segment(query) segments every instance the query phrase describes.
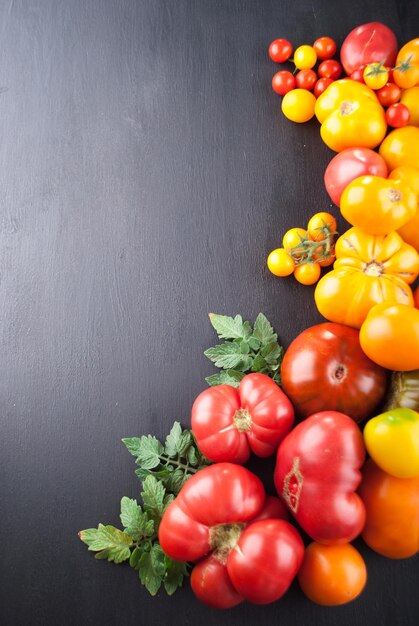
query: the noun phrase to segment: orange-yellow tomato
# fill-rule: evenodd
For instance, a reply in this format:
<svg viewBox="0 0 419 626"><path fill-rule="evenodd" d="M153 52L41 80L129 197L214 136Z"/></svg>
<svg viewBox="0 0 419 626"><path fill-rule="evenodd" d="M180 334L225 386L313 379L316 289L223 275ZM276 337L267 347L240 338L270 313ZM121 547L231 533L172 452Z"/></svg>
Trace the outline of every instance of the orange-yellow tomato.
<svg viewBox="0 0 419 626"><path fill-rule="evenodd" d="M407 165L412 167L419 168L419 128L410 125L401 128L395 129L389 133L380 146L379 153L384 159L389 169L392 170L402 165Z"/></svg>
<svg viewBox="0 0 419 626"><path fill-rule="evenodd" d="M304 285L312 285L316 283L320 276L321 270L320 265L316 262L312 262L308 263L304 263L297 266L294 271L294 276L296 280L300 283Z"/></svg>
<svg viewBox="0 0 419 626"><path fill-rule="evenodd" d="M400 88L405 89L410 88L418 84L419 80L419 65L414 65L410 63L406 62L393 70L393 80Z"/></svg>
<svg viewBox="0 0 419 626"><path fill-rule="evenodd" d="M267 260L267 265L270 272L276 276L283 277L287 276L293 273L295 266L294 262L292 258L284 248L277 248L270 253Z"/></svg>
<svg viewBox="0 0 419 626"><path fill-rule="evenodd" d="M415 86L410 88L403 91L401 95L400 102L408 108L410 115L409 125L412 125L419 128L419 86Z"/></svg>
<svg viewBox="0 0 419 626"><path fill-rule="evenodd" d="M310 239L314 241L322 241L330 234L336 231L336 220L332 214L325 212L319 212L312 216L309 221L307 227L307 232Z"/></svg>
<svg viewBox="0 0 419 626"><path fill-rule="evenodd" d="M372 307L361 327L359 336L361 346L364 352L372 361L385 368L396 371L409 371L419 369L419 311L413 306L402 304L385 302Z"/></svg>
<svg viewBox="0 0 419 626"><path fill-rule="evenodd" d="M353 227L341 236L336 243L336 259L333 270L321 278L315 289L315 302L320 313L328 320L357 328L360 328L369 311L374 305L384 302L400 302L407 305L413 306L413 295L408 283L413 283L419 272L419 255L413 247L406 244L395 231L384 236L376 236L366 233L357 227Z"/></svg>
<svg viewBox="0 0 419 626"><path fill-rule="evenodd" d="M323 606L335 606L345 604L356 598L364 589L367 579L367 572L364 560L361 555L351 544L325 545L313 542L306 548L303 562L298 575L298 581L303 592L312 601Z"/></svg>
<svg viewBox="0 0 419 626"><path fill-rule="evenodd" d="M396 168L389 174L389 178L395 180L399 180L409 185L416 194L417 202L417 210L415 216L403 226L397 230L405 242L411 245L419 252L419 170L410 166L401 166Z"/></svg>
<svg viewBox="0 0 419 626"><path fill-rule="evenodd" d="M398 229L414 217L417 211L417 198L413 189L405 182L398 180L389 180L379 176L362 176L353 180L345 189L342 195L340 207L342 214L348 222L363 229L367 232L376 235L383 235Z"/></svg>
<svg viewBox="0 0 419 626"><path fill-rule="evenodd" d="M304 251L304 247L302 242L306 239L307 235L307 231L299 227L295 227L290 229L285 233L283 237L282 244L286 251L289 252L292 250L293 255L298 255Z"/></svg>
<svg viewBox="0 0 419 626"><path fill-rule="evenodd" d="M413 64L419 65L419 38L414 38L416 39L411 40L404 45L399 51L397 57L397 63L404 62L407 62L410 58L410 62Z"/></svg>
<svg viewBox="0 0 419 626"><path fill-rule="evenodd" d="M366 521L362 537L369 547L378 553L389 558L402 559L415 555L419 550L419 478L397 478L382 471L370 458L362 469L363 479L358 491L364 503L366 510Z"/></svg>

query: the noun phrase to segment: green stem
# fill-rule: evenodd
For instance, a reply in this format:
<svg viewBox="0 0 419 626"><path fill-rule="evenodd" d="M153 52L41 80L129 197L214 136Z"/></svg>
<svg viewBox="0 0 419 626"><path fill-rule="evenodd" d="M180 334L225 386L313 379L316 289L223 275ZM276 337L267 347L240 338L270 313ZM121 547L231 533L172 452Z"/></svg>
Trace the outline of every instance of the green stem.
<svg viewBox="0 0 419 626"><path fill-rule="evenodd" d="M158 455L160 459L165 466L170 465L168 464L174 465L180 469L183 469L185 474L188 472L195 473L197 472L197 468L193 468L188 462L186 464L181 462L179 459L174 459L165 455Z"/></svg>

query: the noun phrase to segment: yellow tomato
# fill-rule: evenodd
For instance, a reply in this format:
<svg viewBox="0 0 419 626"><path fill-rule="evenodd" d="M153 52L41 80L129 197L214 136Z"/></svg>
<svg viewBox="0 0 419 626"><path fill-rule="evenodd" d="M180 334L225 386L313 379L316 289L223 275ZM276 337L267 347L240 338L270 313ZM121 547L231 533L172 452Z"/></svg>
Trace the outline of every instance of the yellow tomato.
<svg viewBox="0 0 419 626"><path fill-rule="evenodd" d="M310 239L314 241L323 241L328 236L332 233L335 233L337 226L335 217L329 213L325 212L319 212L312 216L309 221L307 227L307 232Z"/></svg>
<svg viewBox="0 0 419 626"><path fill-rule="evenodd" d="M415 86L410 88L403 91L401 97L400 102L406 106L410 112L410 116L409 125L419 127L419 86Z"/></svg>
<svg viewBox="0 0 419 626"><path fill-rule="evenodd" d="M314 116L314 111L316 100L315 96L309 91L305 89L294 89L285 94L282 101L282 106L281 106L283 114L290 120L294 122L301 123L308 121Z"/></svg>
<svg viewBox="0 0 419 626"><path fill-rule="evenodd" d="M283 248L279 248L274 250L270 253L268 257L267 262L268 267L272 274L282 277L287 276L293 273L295 265L293 260L286 250Z"/></svg>
<svg viewBox="0 0 419 626"><path fill-rule="evenodd" d="M407 165L412 167L419 168L419 128L411 125L396 129L390 132L380 145L379 153L384 159L389 169L392 170L402 165Z"/></svg>
<svg viewBox="0 0 419 626"><path fill-rule="evenodd" d="M311 285L317 282L320 276L321 269L318 263L314 262L315 263L304 263L296 267L294 271L294 276L296 280L300 283L304 285Z"/></svg>
<svg viewBox="0 0 419 626"><path fill-rule="evenodd" d="M389 78L389 74L388 70L384 67L382 63L375 62L367 65L363 72L363 76L365 84L373 90L377 90L383 87L387 84Z"/></svg>
<svg viewBox="0 0 419 626"><path fill-rule="evenodd" d="M294 249L292 252L298 254L301 247L301 252L305 251L303 245L302 247L302 242L306 239L307 235L307 231L301 228L295 227L290 229L284 234L282 242L284 248L288 251Z"/></svg>
<svg viewBox="0 0 419 626"><path fill-rule="evenodd" d="M310 69L316 64L317 58L317 54L315 50L312 46L308 45L301 45L295 50L293 59L296 67L301 70L306 69Z"/></svg>
<svg viewBox="0 0 419 626"><path fill-rule="evenodd" d="M398 229L398 232L402 237L405 242L411 245L419 252L419 170L410 166L401 166L396 168L390 173L389 178L391 179L403 181L411 187L415 193L417 198L417 207L416 215L402 227Z"/></svg>

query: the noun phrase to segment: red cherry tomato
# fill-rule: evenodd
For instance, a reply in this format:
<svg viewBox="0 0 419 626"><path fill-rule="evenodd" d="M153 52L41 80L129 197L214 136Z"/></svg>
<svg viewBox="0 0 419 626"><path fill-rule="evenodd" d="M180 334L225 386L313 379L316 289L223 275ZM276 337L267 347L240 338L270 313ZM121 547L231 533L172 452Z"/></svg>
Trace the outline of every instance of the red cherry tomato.
<svg viewBox="0 0 419 626"><path fill-rule="evenodd" d="M331 60L326 60L321 63L318 68L318 73L319 77L331 78L331 79L335 80L339 78L342 72L342 67L340 63L336 60L330 59Z"/></svg>
<svg viewBox="0 0 419 626"><path fill-rule="evenodd" d="M336 52L337 47L336 43L332 38L328 37L320 37L314 42L313 47L316 51L318 59L323 60L332 58Z"/></svg>
<svg viewBox="0 0 419 626"><path fill-rule="evenodd" d="M350 79L355 81L360 82L365 84L364 76L363 75L366 64L362 65L351 73L350 75Z"/></svg>
<svg viewBox="0 0 419 626"><path fill-rule="evenodd" d="M399 86L394 83L388 82L385 86L381 88L376 91L376 95L379 101L383 106L388 107L393 104L397 103L400 99L401 95L401 90Z"/></svg>
<svg viewBox="0 0 419 626"><path fill-rule="evenodd" d="M311 69L305 69L298 72L295 77L297 87L303 89L312 90L317 81L317 77L316 72Z"/></svg>
<svg viewBox="0 0 419 626"><path fill-rule="evenodd" d="M333 79L324 77L317 80L313 91L316 98L320 96L327 88L333 81L334 83Z"/></svg>
<svg viewBox="0 0 419 626"><path fill-rule="evenodd" d="M404 104L400 103L395 103L390 106L385 113L386 121L388 125L394 128L399 128L405 126L409 123L410 119L410 111Z"/></svg>
<svg viewBox="0 0 419 626"><path fill-rule="evenodd" d="M293 51L293 46L289 41L285 39L280 38L271 42L268 51L270 57L272 61L279 63L283 63L289 59Z"/></svg>
<svg viewBox="0 0 419 626"><path fill-rule="evenodd" d="M296 80L292 73L286 70L281 70L274 75L272 79L272 89L280 95L284 95L295 88L296 84Z"/></svg>

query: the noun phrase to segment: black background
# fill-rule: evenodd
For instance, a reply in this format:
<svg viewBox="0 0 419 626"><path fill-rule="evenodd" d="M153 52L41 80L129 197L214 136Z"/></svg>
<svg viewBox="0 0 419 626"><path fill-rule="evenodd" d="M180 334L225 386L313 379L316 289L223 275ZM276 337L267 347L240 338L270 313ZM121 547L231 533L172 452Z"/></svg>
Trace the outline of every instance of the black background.
<svg viewBox="0 0 419 626"><path fill-rule="evenodd" d="M240 0L9 0L0 2L0 187L1 489L0 622L7 626L45 625L232 624L414 624L419 614L417 559L390 562L357 543L368 564L369 580L363 596L346 607L324 609L305 600L296 583L282 601L264 608L245 604L225 613L205 608L193 597L188 584L173 597L150 597L129 567L96 561L77 537L77 531L101 522L118 524L120 497L139 495L133 461L119 439L149 433L164 437L175 418L187 426L192 399L205 387L204 377L214 371L202 352L216 341L207 313L241 314L252 322L260 310L269 316L285 346L305 327L321 321L313 303L313 288L301 287L292 279L276 279L267 272L264 260L290 226L304 226L313 212L331 207L321 179L332 154L320 140L318 123L292 124L280 114L280 99L271 91L270 80L276 68L267 55L267 46L274 37L288 37L296 46L326 34L340 42L355 25L378 19L393 28L401 44L419 35L418 1L363 0L355 2Z"/></svg>

